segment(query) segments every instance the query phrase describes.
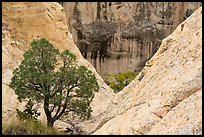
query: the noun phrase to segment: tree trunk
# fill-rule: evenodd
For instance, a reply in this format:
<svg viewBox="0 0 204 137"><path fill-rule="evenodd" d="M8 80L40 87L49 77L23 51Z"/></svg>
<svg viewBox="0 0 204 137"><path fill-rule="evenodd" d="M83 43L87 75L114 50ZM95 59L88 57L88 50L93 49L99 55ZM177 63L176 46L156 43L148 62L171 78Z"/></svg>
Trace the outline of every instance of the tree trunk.
<svg viewBox="0 0 204 137"><path fill-rule="evenodd" d="M51 112L49 110L49 98L46 96L44 100L44 109L47 119L47 126L49 127L53 127L55 120L52 119Z"/></svg>
<svg viewBox="0 0 204 137"><path fill-rule="evenodd" d="M49 127L53 127L54 123L55 122L47 119L47 126Z"/></svg>

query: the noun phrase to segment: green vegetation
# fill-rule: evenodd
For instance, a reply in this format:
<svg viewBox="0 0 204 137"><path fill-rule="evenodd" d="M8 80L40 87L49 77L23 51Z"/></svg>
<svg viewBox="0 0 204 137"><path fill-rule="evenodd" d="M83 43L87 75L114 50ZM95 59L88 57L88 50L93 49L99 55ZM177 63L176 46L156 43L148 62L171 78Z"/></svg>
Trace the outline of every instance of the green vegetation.
<svg viewBox="0 0 204 137"><path fill-rule="evenodd" d="M37 121L37 117L40 116L40 113L37 112L37 108L33 108L34 105L32 101L30 100L29 100L26 105L25 108L26 106L25 110L21 111L18 109L16 109L17 113L17 118L18 116L19 120L27 120L31 119L35 121Z"/></svg>
<svg viewBox="0 0 204 137"><path fill-rule="evenodd" d="M45 125L41 123L31 119L27 120L21 120L13 122L12 123L8 125L8 123L6 126L5 122L3 125L2 132L3 135L63 135L64 133L57 131L53 128L52 127L48 127Z"/></svg>
<svg viewBox="0 0 204 137"><path fill-rule="evenodd" d="M9 85L15 92L20 102L25 101L31 106L38 103L43 104L44 111L46 115L47 119L47 126L53 127L54 122L59 119L63 116L72 113L70 114L76 115L83 119L85 118L88 119L91 114L91 109L90 104L94 96L94 92L97 92L99 88L95 75L89 70L84 66L78 66L76 63L76 56L67 50L60 53L58 49L54 48L53 44L50 44L48 40L42 38L38 40L34 40L31 44L31 49L30 49L24 53L24 58L21 63L20 66L13 71L13 76ZM38 113L34 110L28 106L29 109L22 112L17 111L18 115L22 117L37 117Z"/></svg>
<svg viewBox="0 0 204 137"><path fill-rule="evenodd" d="M7 123L3 123L2 133L5 135L62 135L66 134L64 132L60 132L55 129L52 127L48 127L39 121L38 122L37 117L41 114L39 113L38 113L36 108L33 107L34 105L31 100L29 100L26 105L24 110L22 111L18 110L20 109L16 109L17 111L17 120L13 121L9 124Z"/></svg>
<svg viewBox="0 0 204 137"><path fill-rule="evenodd" d="M126 73L121 73L113 75L107 75L106 78L105 82L115 91L113 92L117 92L116 93L120 91L131 82L133 81L138 74L140 72L124 72Z"/></svg>

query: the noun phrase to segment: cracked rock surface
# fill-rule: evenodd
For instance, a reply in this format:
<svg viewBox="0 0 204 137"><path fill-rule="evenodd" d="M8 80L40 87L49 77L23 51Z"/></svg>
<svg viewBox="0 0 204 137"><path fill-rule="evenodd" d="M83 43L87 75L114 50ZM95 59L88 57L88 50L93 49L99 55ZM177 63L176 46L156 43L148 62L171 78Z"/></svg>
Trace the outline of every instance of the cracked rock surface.
<svg viewBox="0 0 204 137"><path fill-rule="evenodd" d="M162 44L158 50L143 69L144 76L139 82L137 78L120 92L116 95L117 100L104 112L106 112L101 118L103 119L110 118L107 122L99 127L93 134L202 134L202 60L202 8L199 8L186 20L179 25L173 33L166 38L162 40Z"/></svg>
<svg viewBox="0 0 204 137"><path fill-rule="evenodd" d="M99 92L96 93L92 106L94 106L96 101L97 104L101 103L104 104L110 102L104 99L104 98L108 99L114 94L110 88L105 84L103 80L98 74L89 62L84 59L79 50L76 46L68 29L67 24L66 16L64 11L61 5L57 3L53 2L8 2L10 3L4 2L2 5L2 121L7 123L11 122L15 119L16 115L16 108L23 109L23 104L18 103L17 97L12 89L11 90L8 86L12 76L12 70L17 67L20 63L23 57L24 52L29 49L31 41L36 38L43 37L47 39L57 48L61 51L67 49L76 54L77 60L79 65L84 65L90 69L96 76L98 80L100 88ZM56 127L63 130L69 125L60 121L55 122ZM102 109L93 109L93 115L100 114ZM46 119L44 113L42 109L40 109L41 113L41 120L45 121Z"/></svg>
<svg viewBox="0 0 204 137"><path fill-rule="evenodd" d="M92 116L90 120L80 122L77 126L88 134L165 134L202 134L202 55L202 7L197 10L176 28L174 32L166 38L162 40L162 44L156 53L147 63L138 77L120 92L116 94L105 84L102 78L98 75L93 66L83 58L79 50L76 46L68 29L66 19L65 13L60 5L56 3L39 3L15 2L13 3L2 3L2 121L9 123L15 115L15 108L22 108L22 104L19 104L13 91L8 87L12 74L12 70L19 65L24 53L29 47L29 45L33 38L44 37L48 39L54 45L61 50L68 49L76 54L78 63L86 66L95 73L100 86L100 90L95 96L91 105L93 110ZM58 129L63 130L69 125L64 121L59 121L54 124ZM42 120L46 118L42 116Z"/></svg>

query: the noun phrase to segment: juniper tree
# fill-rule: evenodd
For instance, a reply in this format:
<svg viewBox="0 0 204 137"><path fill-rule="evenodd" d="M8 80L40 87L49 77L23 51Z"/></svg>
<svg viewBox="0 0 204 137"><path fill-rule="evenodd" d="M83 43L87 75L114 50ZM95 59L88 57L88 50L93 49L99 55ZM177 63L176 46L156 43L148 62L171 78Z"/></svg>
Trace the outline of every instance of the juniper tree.
<svg viewBox="0 0 204 137"><path fill-rule="evenodd" d="M94 92L97 92L99 88L95 75L89 70L84 66L80 66L76 64L76 56L68 50L61 52L52 45L48 40L42 38L38 40L34 40L31 44L31 48L23 54L23 59L19 67L13 70L13 76L9 86L14 90L17 97L20 102L32 100L34 102L43 104L44 111L46 115L47 119L47 125L52 127L55 121L62 117L62 116L71 113L75 114L81 118L89 118L91 114L91 109L90 104L94 96Z"/></svg>

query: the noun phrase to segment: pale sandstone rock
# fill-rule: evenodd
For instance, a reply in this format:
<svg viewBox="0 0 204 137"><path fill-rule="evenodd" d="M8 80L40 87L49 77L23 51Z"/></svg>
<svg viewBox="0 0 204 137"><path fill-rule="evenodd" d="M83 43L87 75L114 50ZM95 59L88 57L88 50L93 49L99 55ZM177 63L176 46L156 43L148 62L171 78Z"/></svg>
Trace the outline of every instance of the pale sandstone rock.
<svg viewBox="0 0 204 137"><path fill-rule="evenodd" d="M200 90L193 94L189 97L185 99L174 108L172 108L168 114L154 126L152 128L148 133L149 134L155 134L159 135L164 134L168 135L179 134L185 135L186 134L191 135L202 134L202 91Z"/></svg>
<svg viewBox="0 0 204 137"><path fill-rule="evenodd" d="M199 8L186 20L180 25L176 29L172 34L163 40L161 46L154 56L150 59L151 65L146 67L142 70L144 75L140 82L136 79L116 95L118 96L113 98L117 98L118 102L109 106L102 117L97 119L103 121L110 119L104 124L100 125L93 134L202 134L201 128L202 126L202 114L201 116L202 104L201 100L202 94L201 90L202 88L202 51L202 8Z"/></svg>
<svg viewBox="0 0 204 137"><path fill-rule="evenodd" d="M12 71L19 63L25 50L29 48L29 44L33 38L42 37L49 39L51 43L61 50L68 48L77 55L77 59L79 63L88 66L96 74L101 88L94 98L92 104L93 114L90 120L77 124L88 134L92 133L96 134L161 134L202 134L201 128L202 124L201 108L202 104L201 99L202 95L201 91L202 85L201 81L202 75L202 53L201 55L202 45L201 43L202 39L202 9L197 10L193 15L183 22L184 26L179 25L175 31L167 38L163 40L160 48L143 70L144 75L139 82L137 78L132 82L122 91L115 95L111 91L110 89L97 74L92 66L84 60L73 42L72 37L67 29L65 16L61 6L56 3L3 3L2 8L2 32L3 42L2 51L3 55L2 70L2 115L3 121L7 121L15 116L15 108L23 107L16 99L14 92L7 86L12 76ZM68 124L61 121L56 121L56 128L63 130ZM163 130L166 124L170 129ZM174 118L173 123L168 120ZM39 21L35 20L39 17ZM163 129L159 126L164 126Z"/></svg>
<svg viewBox="0 0 204 137"><path fill-rule="evenodd" d="M2 42L2 80L2 115L3 121L7 121L11 119L16 116L16 108L21 108L24 106L19 103L13 90L8 87L10 81L12 76L12 70L17 67L22 59L24 53L30 46L31 41L35 38L43 37L47 39L57 48L61 51L67 49L76 54L78 64L87 66L91 70L94 72L98 80L100 87L99 93L96 93L94 100L92 104L90 104L94 106L93 115L99 115L103 111L99 108L95 107L97 103L98 104L106 104L110 101L107 99L114 95L111 89L106 85L102 79L88 61L85 60L76 46L73 41L72 36L68 30L66 17L64 10L60 4L50 2L46 3L30 2L12 2L6 3L5 1L2 5ZM41 110L41 119L45 122L45 117L42 107ZM107 104L103 106L108 106ZM59 123L55 125L60 125Z"/></svg>

